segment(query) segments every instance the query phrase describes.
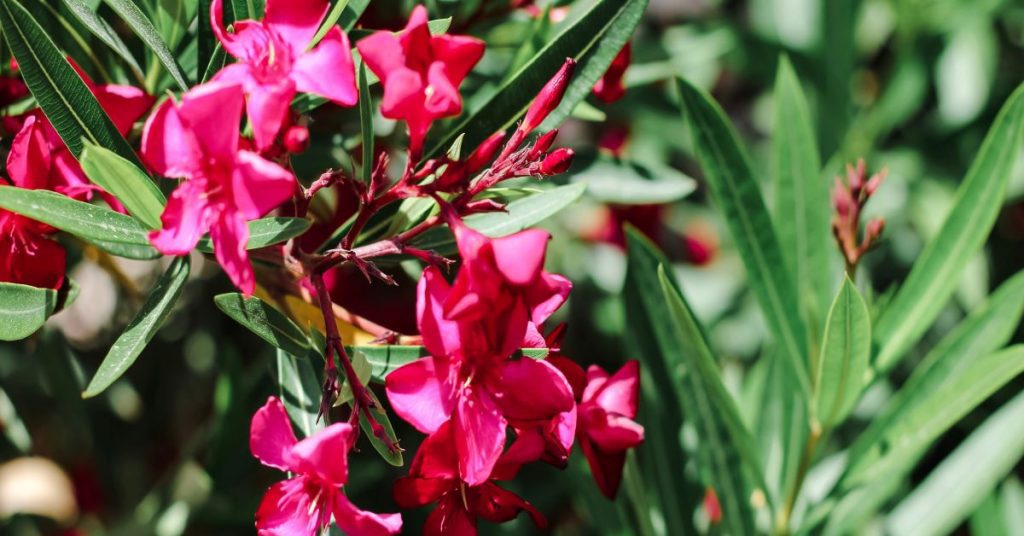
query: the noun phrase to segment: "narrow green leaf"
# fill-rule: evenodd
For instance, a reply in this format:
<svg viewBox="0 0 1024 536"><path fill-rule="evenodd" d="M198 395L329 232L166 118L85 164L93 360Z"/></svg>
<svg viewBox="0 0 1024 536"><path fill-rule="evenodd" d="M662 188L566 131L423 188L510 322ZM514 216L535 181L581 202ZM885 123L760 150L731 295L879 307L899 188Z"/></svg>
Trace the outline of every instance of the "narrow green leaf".
<svg viewBox="0 0 1024 536"><path fill-rule="evenodd" d="M160 62L175 81L181 91L187 91L189 86L174 56L152 23L132 0L104 0L104 2L114 10L157 57Z"/></svg>
<svg viewBox="0 0 1024 536"><path fill-rule="evenodd" d="M348 0L334 0L333 4L326 16L323 20L320 27L310 43L310 48L318 44L332 27L337 23L341 16L348 6Z"/></svg>
<svg viewBox="0 0 1024 536"><path fill-rule="evenodd" d="M131 214L151 229L161 229L161 215L167 199L146 172L131 162L104 148L87 143L80 157L82 167L89 179L119 200Z"/></svg>
<svg viewBox="0 0 1024 536"><path fill-rule="evenodd" d="M201 82L206 83L227 64L228 58L226 52L218 41L214 47L209 61L203 73Z"/></svg>
<svg viewBox="0 0 1024 536"><path fill-rule="evenodd" d="M360 384L364 385L368 384L372 376L373 369L363 352L357 350L347 353ZM347 403L353 399L353 395L351 385L346 378L339 391L334 403L335 407Z"/></svg>
<svg viewBox="0 0 1024 536"><path fill-rule="evenodd" d="M82 394L82 398L89 398L101 393L123 375L141 354L165 321L183 290L190 271L189 256L176 257L157 282L143 306L125 330L113 344L86 389Z"/></svg>
<svg viewBox="0 0 1024 536"><path fill-rule="evenodd" d="M197 15L197 63L196 74L201 83L205 81L204 77L207 70L210 66L216 49L219 43L214 34L211 26L210 9L212 0L198 0Z"/></svg>
<svg viewBox="0 0 1024 536"><path fill-rule="evenodd" d="M805 398L810 391L805 358L805 330L798 313L795 287L787 270L778 269L784 265L781 249L749 159L720 107L703 92L683 79L679 84L684 112L695 144L694 150L698 157L714 201L725 220L746 267L750 285L762 307L764 315L797 387Z"/></svg>
<svg viewBox="0 0 1024 536"><path fill-rule="evenodd" d="M987 300L951 331L922 359L908 379L894 395L881 413L875 416L866 430L859 435L850 451L850 466L855 467L862 457L873 457L872 449L881 448L881 442L891 424L911 409L927 402L938 388L960 375L966 367L976 360L997 350L1009 342L1019 327L1024 310L1024 272L1020 272L1000 286Z"/></svg>
<svg viewBox="0 0 1024 536"><path fill-rule="evenodd" d="M36 332L54 311L57 304L57 292L52 289L47 289L12 283L0 282L0 340L11 341L23 339Z"/></svg>
<svg viewBox="0 0 1024 536"><path fill-rule="evenodd" d="M309 220L303 218L285 217L269 217L248 222L249 232L249 239L246 245L247 250L254 250L284 242L306 232L311 224ZM213 253L214 249L210 239L205 237L197 245L198 250L208 253Z"/></svg>
<svg viewBox="0 0 1024 536"><path fill-rule="evenodd" d="M138 79L143 79L142 70L128 47L121 39L114 29L102 18L83 0L63 0L64 4L89 31L118 55L122 58Z"/></svg>
<svg viewBox="0 0 1024 536"><path fill-rule="evenodd" d="M1015 167L1024 139L1024 86L1020 86L1004 104L981 146L957 193L956 201L939 231L920 254L905 281L877 322L874 331L875 341L879 349L875 362L876 369L883 373L891 369L910 347L914 345L931 325L956 288L964 269L983 246L999 214L1007 185Z"/></svg>
<svg viewBox="0 0 1024 536"><path fill-rule="evenodd" d="M0 207L65 231L115 254L131 258L146 259L158 258L160 254L149 245L146 229L133 218L99 206L74 200L52 191L23 189L10 186L0 186Z"/></svg>
<svg viewBox="0 0 1024 536"><path fill-rule="evenodd" d="M847 276L831 307L825 327L825 336L820 361L814 369L815 419L826 431L843 422L852 410L866 384L870 355L870 316L866 305L852 281Z"/></svg>
<svg viewBox="0 0 1024 536"><path fill-rule="evenodd" d="M359 65L359 104L362 150L361 175L364 183L368 185L371 183L371 178L374 165L374 138L373 117L374 111L372 98L366 76L367 72L364 62Z"/></svg>
<svg viewBox="0 0 1024 536"><path fill-rule="evenodd" d="M794 274L801 296L800 305L811 304L816 308L807 318L814 318L825 311L832 280L829 276L829 252L832 247L828 209L829 199L827 183L822 177L820 159L810 112L797 76L787 57L781 57L774 92L773 172L775 197L774 215L780 244L790 272Z"/></svg>
<svg viewBox="0 0 1024 536"><path fill-rule="evenodd" d="M465 221L468 226L490 237L499 237L521 231L546 219L572 204L584 193L585 184L573 184L554 188L510 202L507 206L505 212L480 214L467 217ZM437 228L426 232L412 242L415 247L436 251L441 254L448 254L455 251L455 243L450 231L446 228Z"/></svg>
<svg viewBox="0 0 1024 536"><path fill-rule="evenodd" d="M1024 394L1019 394L988 418L977 428L944 460L938 465L920 485L898 504L886 520L887 532L892 534L939 535L952 533L970 513L1013 469L1024 454ZM1016 346L994 355L1016 362L1024 361L1024 347Z"/></svg>
<svg viewBox="0 0 1024 536"><path fill-rule="evenodd" d="M506 82L480 107L455 124L425 152L427 158L445 151L460 134L465 134L464 151L471 152L488 136L511 125L526 112L530 104L550 78L555 74L567 58L574 58L578 63L574 76L561 103L545 122L541 129L547 130L561 123L569 114L578 102L585 98L632 34L648 4L648 0L598 0L589 10L557 36Z"/></svg>
<svg viewBox="0 0 1024 536"><path fill-rule="evenodd" d="M692 178L673 168L661 165L653 166L616 158L596 153L577 153L573 162L573 167L567 175L571 182L586 184L587 196L601 202L620 204L658 204L674 202L691 194L696 188L696 183Z"/></svg>
<svg viewBox="0 0 1024 536"><path fill-rule="evenodd" d="M722 506L723 522L733 534L753 534L755 530L754 514L749 502L756 487L750 483L762 474L752 438L742 422L734 401L721 381L720 372L703 333L684 298L667 276L664 265L660 265L658 274L664 298L668 302L671 318L677 330L676 360L685 364L683 396L684 409L696 429L699 440L697 449L702 470L708 472L709 484L714 488Z"/></svg>
<svg viewBox="0 0 1024 536"><path fill-rule="evenodd" d="M987 495L970 516L968 525L972 536L1010 536L1004 523L1004 517L1002 505L997 490L993 490L993 492Z"/></svg>
<svg viewBox="0 0 1024 536"><path fill-rule="evenodd" d="M371 0L348 0L344 10L339 18L338 23L344 31L349 32L355 28L356 23L369 4Z"/></svg>
<svg viewBox="0 0 1024 536"><path fill-rule="evenodd" d="M910 470L926 448L942 434L993 393L1024 370L1024 347L1017 346L976 359L962 368L959 374L927 395L893 421L882 438L880 447L873 456L863 457L849 470L848 484L854 485L881 479L896 478Z"/></svg>
<svg viewBox="0 0 1024 536"><path fill-rule="evenodd" d="M363 435L368 439L373 447L386 462L393 466L400 467L404 465L404 458L401 450L397 451L391 451L384 441L376 436L366 416L361 414L359 418L360 422L360 426L363 431ZM387 413L374 393L368 390L369 395L373 400L375 408L370 410L376 422L382 426L387 437L392 443L397 445L399 441Z"/></svg>
<svg viewBox="0 0 1024 536"><path fill-rule="evenodd" d="M305 355L310 349L309 341L305 333L290 319L278 310L257 297L245 298L241 293L227 293L215 296L214 301L218 308L230 317L275 347L294 355Z"/></svg>
<svg viewBox="0 0 1024 536"><path fill-rule="evenodd" d="M4 38L18 62L21 73L32 94L70 151L77 157L83 148L83 139L108 148L132 162L139 162L137 157L129 144L125 141L91 92L44 30L26 9L15 0L0 0L0 27L3 31Z"/></svg>
<svg viewBox="0 0 1024 536"><path fill-rule="evenodd" d="M318 417L321 394L321 386L313 363L317 363L310 354L298 357L278 348L276 352L276 373L279 390L279 396L291 419L302 433L302 437L308 437L314 433L322 426L322 422L318 424ZM319 358L319 364L323 363L322 354ZM310 350L310 352L319 352L319 350Z"/></svg>

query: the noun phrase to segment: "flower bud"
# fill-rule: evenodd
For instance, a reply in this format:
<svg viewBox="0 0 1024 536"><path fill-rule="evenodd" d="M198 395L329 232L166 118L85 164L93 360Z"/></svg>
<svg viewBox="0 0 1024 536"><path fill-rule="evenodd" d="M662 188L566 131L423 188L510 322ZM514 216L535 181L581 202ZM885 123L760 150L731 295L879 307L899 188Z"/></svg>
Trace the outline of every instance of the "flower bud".
<svg viewBox="0 0 1024 536"><path fill-rule="evenodd" d="M287 129L283 137L284 146L288 153L295 154L300 154L306 151L310 144L308 127L297 125L293 125Z"/></svg>
<svg viewBox="0 0 1024 536"><path fill-rule="evenodd" d="M493 134L482 142L470 155L466 161L466 166L469 171L474 172L484 168L497 152L505 136L505 131L503 130Z"/></svg>
<svg viewBox="0 0 1024 536"><path fill-rule="evenodd" d="M869 245L872 244L880 238L885 226L885 221L882 217L869 222L866 229L866 241Z"/></svg>
<svg viewBox="0 0 1024 536"><path fill-rule="evenodd" d="M544 120L561 102L576 64L575 60L571 58L566 58L565 62L556 74L542 89L529 108L523 121L519 128L526 133L530 132L539 126Z"/></svg>
<svg viewBox="0 0 1024 536"><path fill-rule="evenodd" d="M886 177L888 171L887 169L883 169L872 176L865 186L866 195L870 196L874 194Z"/></svg>
<svg viewBox="0 0 1024 536"><path fill-rule="evenodd" d="M570 168L574 155L574 150L567 148L560 148L547 155L541 163L539 173L546 176L565 173Z"/></svg>
<svg viewBox="0 0 1024 536"><path fill-rule="evenodd" d="M836 178L835 185L833 192L833 204L837 215L841 218L845 218L853 211L854 201L849 191L839 178Z"/></svg>
<svg viewBox="0 0 1024 536"><path fill-rule="evenodd" d="M554 129L538 137L528 155L528 160L535 160L545 153L546 153L553 143L558 133L558 129Z"/></svg>

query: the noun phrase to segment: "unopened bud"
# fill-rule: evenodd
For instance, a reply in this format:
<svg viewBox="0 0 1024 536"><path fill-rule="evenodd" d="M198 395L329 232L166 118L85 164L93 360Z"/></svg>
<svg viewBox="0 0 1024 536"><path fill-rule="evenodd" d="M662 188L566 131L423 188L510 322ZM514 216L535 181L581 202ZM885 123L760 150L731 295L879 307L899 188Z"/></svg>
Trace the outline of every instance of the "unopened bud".
<svg viewBox="0 0 1024 536"><path fill-rule="evenodd" d="M885 225L885 221L882 217L869 222L866 229L866 240L868 244L874 243L881 235L884 230Z"/></svg>
<svg viewBox="0 0 1024 536"><path fill-rule="evenodd" d="M287 129L283 137L284 146L288 153L295 154L300 154L306 151L310 144L308 127L297 125L293 125Z"/></svg>
<svg viewBox="0 0 1024 536"><path fill-rule="evenodd" d="M833 194L833 204L837 215L841 218L847 217L853 210L854 201L849 191L839 178L836 178L836 182Z"/></svg>
<svg viewBox="0 0 1024 536"><path fill-rule="evenodd" d="M505 131L502 130L493 134L482 142L470 155L466 162L466 167L472 172L478 171L487 165L493 158L495 154L501 146L501 144L505 137Z"/></svg>
<svg viewBox="0 0 1024 536"><path fill-rule="evenodd" d="M542 135L537 139L529 153L527 158L532 161L535 160L548 151L557 136L558 132L557 128L550 131Z"/></svg>
<svg viewBox="0 0 1024 536"><path fill-rule="evenodd" d="M866 164L863 159L859 159L855 167L848 164L846 165L849 187L851 192L857 197L864 185L866 172Z"/></svg>
<svg viewBox="0 0 1024 536"><path fill-rule="evenodd" d="M869 196L873 195L877 190L886 177L888 170L884 169L873 175L870 179L865 186L866 195Z"/></svg>
<svg viewBox="0 0 1024 536"><path fill-rule="evenodd" d="M541 163L539 173L546 176L565 173L570 168L574 155L574 150L567 148L560 148L547 155Z"/></svg>
<svg viewBox="0 0 1024 536"><path fill-rule="evenodd" d="M567 58L560 69L554 76L542 89L529 108L523 121L519 128L525 132L530 132L540 125L544 120L561 102L576 64L575 59Z"/></svg>

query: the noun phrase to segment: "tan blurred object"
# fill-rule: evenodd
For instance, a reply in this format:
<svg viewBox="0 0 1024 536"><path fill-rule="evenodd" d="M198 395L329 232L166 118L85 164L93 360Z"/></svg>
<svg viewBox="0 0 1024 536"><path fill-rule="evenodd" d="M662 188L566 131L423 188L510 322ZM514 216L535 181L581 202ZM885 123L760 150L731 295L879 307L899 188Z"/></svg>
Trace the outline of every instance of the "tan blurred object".
<svg viewBox="0 0 1024 536"><path fill-rule="evenodd" d="M78 514L78 509L74 494L72 482L60 467L48 459L37 457L24 457L15 459L0 465L0 518L8 518L16 514L32 514L52 519L64 525L68 525L74 522Z"/></svg>

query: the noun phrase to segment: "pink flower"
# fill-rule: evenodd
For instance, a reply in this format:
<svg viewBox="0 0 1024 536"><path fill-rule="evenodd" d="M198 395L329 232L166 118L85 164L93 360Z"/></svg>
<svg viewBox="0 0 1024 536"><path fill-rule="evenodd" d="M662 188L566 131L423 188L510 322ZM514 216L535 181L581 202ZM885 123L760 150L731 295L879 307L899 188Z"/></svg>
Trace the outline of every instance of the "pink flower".
<svg viewBox="0 0 1024 536"><path fill-rule="evenodd" d="M338 26L333 26L316 46L307 50L330 6L326 0L267 0L263 21L246 20L234 22L234 34L225 33L222 14L222 0L214 0L211 4L211 22L215 33L226 51L240 61L221 70L213 80L242 84L247 97L247 113L253 126L254 138L259 149L266 149L272 144L287 115L290 103L296 92L316 94L344 106L354 106L358 97L350 46L347 37Z"/></svg>
<svg viewBox="0 0 1024 536"><path fill-rule="evenodd" d="M625 72L630 65L631 57L631 46L628 41L613 60L605 73L593 87L593 91L596 97L602 101L609 104L621 99L625 93L625 88L623 84L623 79Z"/></svg>
<svg viewBox="0 0 1024 536"><path fill-rule="evenodd" d="M346 484L348 475L348 453L356 432L348 423L336 423L301 441L296 439L284 407L279 399L273 397L253 415L250 433L250 451L264 465L292 473L293 477L274 485L267 490L256 514L256 528L260 536L313 536L330 524L332 515L339 528L351 535L376 535L397 534L401 529L402 522L400 514L378 514L361 510L351 503L341 489Z"/></svg>
<svg viewBox="0 0 1024 536"><path fill-rule="evenodd" d="M543 423L572 408L574 404L571 388L559 371L548 363L527 358L508 358L522 341L529 318L526 304L521 299L512 308L491 310L491 315L468 316L457 318L445 313L446 306L456 295L456 290L469 275L471 257L465 257L466 262L454 288L450 287L435 267L426 268L418 288L417 321L426 347L432 356L412 362L392 372L386 379L387 394L396 413L423 433L433 433L451 418L460 475L470 486L482 485L489 478L503 450L508 424ZM489 296L495 293L476 288L479 296ZM491 278L490 285L502 286L502 279ZM476 287L486 282L478 280Z"/></svg>
<svg viewBox="0 0 1024 536"><path fill-rule="evenodd" d="M150 239L155 248L167 255L184 255L191 251L205 232L210 231L217 258L234 284L246 294L252 294L255 284L253 270L246 251L248 236L247 220L259 218L292 196L297 183L290 172L250 151L239 149L239 130L243 101L242 91L237 85L213 82L194 88L183 95L179 104L170 99L163 102L150 117L144 129L142 144L143 157L156 172L166 177L187 177L172 194L162 216L163 229L150 234Z"/></svg>
<svg viewBox="0 0 1024 536"><path fill-rule="evenodd" d="M439 118L458 115L463 109L458 87L483 54L485 47L483 42L472 37L447 35L431 36L427 24L427 10L422 6L416 6L403 32L399 36L387 31L379 31L358 42L356 46L366 64L382 81L384 93L381 109L384 117L407 121L410 138L410 152L419 156L425 135L433 121Z"/></svg>
<svg viewBox="0 0 1024 536"><path fill-rule="evenodd" d="M631 360L612 376L593 364L587 371L587 384L578 407L577 438L597 484L603 494L610 498L614 497L618 489L627 450L638 446L644 439L644 428L634 421L637 415L639 384L639 362Z"/></svg>
<svg viewBox="0 0 1024 536"><path fill-rule="evenodd" d="M16 283L45 288L58 288L63 284L66 260L65 251L59 244L46 237L55 231L52 227L4 210L0 210L0 282ZM51 152L45 138L43 126L36 116L29 116L14 139L7 157L6 171L13 186L29 189L52 189L51 174ZM0 184L7 182L0 177Z"/></svg>
<svg viewBox="0 0 1024 536"><path fill-rule="evenodd" d="M469 536L476 535L478 518L497 523L510 521L523 511L528 513L539 528L546 527L546 520L533 506L518 496L500 487L490 477L475 485L461 482L459 475L458 451L456 447L457 433L450 423L445 423L421 445L412 463L410 475L396 481L394 489L395 500L402 508L418 508L436 502L439 506L428 516L423 533L430 536L441 535Z"/></svg>

